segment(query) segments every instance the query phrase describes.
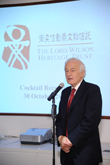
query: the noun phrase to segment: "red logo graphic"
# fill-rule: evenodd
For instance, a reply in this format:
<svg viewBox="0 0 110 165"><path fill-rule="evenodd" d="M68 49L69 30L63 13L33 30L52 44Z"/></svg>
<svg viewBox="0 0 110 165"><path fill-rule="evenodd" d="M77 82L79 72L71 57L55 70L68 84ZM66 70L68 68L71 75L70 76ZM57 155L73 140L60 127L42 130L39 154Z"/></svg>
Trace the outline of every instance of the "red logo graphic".
<svg viewBox="0 0 110 165"><path fill-rule="evenodd" d="M29 31L27 27L22 25L13 25L11 26L7 26L4 36L5 41L5 45L2 57L3 60L7 63L8 67L12 67L23 70L24 69L28 69L29 58L30 42L30 38Z"/></svg>

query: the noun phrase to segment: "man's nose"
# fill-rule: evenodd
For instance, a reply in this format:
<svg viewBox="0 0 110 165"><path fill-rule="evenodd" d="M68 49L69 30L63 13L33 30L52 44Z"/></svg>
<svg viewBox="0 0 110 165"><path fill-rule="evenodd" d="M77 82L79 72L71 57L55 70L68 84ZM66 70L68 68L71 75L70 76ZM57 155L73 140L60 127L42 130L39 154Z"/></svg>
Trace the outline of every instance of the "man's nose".
<svg viewBox="0 0 110 165"><path fill-rule="evenodd" d="M67 76L70 76L71 74L71 72L69 70L67 73Z"/></svg>

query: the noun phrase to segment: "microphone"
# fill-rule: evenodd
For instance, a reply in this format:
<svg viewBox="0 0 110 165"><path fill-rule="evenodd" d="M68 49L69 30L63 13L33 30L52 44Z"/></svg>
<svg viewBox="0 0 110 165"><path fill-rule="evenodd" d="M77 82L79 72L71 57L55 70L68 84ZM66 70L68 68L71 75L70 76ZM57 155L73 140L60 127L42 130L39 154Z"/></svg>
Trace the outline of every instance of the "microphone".
<svg viewBox="0 0 110 165"><path fill-rule="evenodd" d="M55 90L56 91L53 91L47 99L49 101L54 98L54 97L64 85L62 82Z"/></svg>

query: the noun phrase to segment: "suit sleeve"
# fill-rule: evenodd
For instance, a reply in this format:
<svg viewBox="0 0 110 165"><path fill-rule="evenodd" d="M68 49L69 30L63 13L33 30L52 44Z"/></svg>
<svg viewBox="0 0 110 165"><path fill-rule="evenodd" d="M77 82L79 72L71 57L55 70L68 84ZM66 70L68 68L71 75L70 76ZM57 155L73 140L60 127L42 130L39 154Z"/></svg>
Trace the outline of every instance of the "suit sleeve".
<svg viewBox="0 0 110 165"><path fill-rule="evenodd" d="M84 141L88 138L94 134L94 132L98 130L98 126L100 122L101 118L102 101L100 90L98 86L93 87L95 88L89 90L86 100L85 107L85 111L84 116L80 124L70 133L68 137L69 139L75 147L76 147L80 146L83 142Z"/></svg>

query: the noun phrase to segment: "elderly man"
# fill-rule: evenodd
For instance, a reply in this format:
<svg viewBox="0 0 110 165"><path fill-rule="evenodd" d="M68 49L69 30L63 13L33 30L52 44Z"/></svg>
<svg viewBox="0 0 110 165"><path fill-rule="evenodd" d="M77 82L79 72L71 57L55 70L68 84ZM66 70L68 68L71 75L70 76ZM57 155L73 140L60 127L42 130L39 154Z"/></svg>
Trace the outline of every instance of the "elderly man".
<svg viewBox="0 0 110 165"><path fill-rule="evenodd" d="M85 66L80 60L73 58L71 58L66 61L65 66L65 74L67 82L70 86L63 90L62 93L60 102L59 107L59 112L56 118L56 130L58 141L59 146L60 144L61 150L61 164L64 165L99 165L100 162L102 162L102 158L100 141L99 134L98 126L100 122L101 118L102 103L102 99L99 87L97 85L89 83L84 81L85 73Z"/></svg>

